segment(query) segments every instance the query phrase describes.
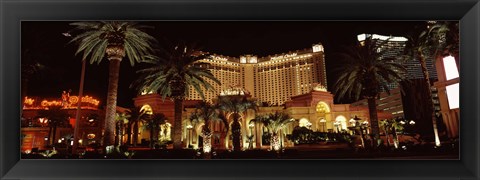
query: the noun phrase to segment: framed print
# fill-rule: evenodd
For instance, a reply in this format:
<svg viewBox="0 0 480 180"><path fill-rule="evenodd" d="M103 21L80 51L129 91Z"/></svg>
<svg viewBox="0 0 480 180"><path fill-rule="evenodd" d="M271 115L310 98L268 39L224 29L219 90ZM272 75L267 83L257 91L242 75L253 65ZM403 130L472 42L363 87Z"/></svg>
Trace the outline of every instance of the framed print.
<svg viewBox="0 0 480 180"><path fill-rule="evenodd" d="M478 67L480 5L477 0L420 2L416 1L366 2L336 1L129 1L70 1L1 1L1 57L0 126L1 130L0 169L2 179L107 179L229 179L287 179L360 179L479 179Z"/></svg>

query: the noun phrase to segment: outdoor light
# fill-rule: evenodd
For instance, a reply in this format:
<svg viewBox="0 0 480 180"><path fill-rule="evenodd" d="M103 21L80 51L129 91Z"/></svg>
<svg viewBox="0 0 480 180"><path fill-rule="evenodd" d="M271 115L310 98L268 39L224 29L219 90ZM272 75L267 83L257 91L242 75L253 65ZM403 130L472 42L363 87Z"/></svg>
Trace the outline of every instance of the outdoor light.
<svg viewBox="0 0 480 180"><path fill-rule="evenodd" d="M48 119L46 118L39 118L40 123L47 123L48 121Z"/></svg>
<svg viewBox="0 0 480 180"><path fill-rule="evenodd" d="M349 120L350 123L353 128L356 124L355 125L356 121L357 120L354 120L353 118Z"/></svg>
<svg viewBox="0 0 480 180"><path fill-rule="evenodd" d="M362 121L362 125L368 125L368 121L364 121L363 123Z"/></svg>
<svg viewBox="0 0 480 180"><path fill-rule="evenodd" d="M88 120L90 123L94 121L94 119L90 119Z"/></svg>
<svg viewBox="0 0 480 180"><path fill-rule="evenodd" d="M400 121L399 123L403 125L405 124L405 121Z"/></svg>
<svg viewBox="0 0 480 180"><path fill-rule="evenodd" d="M409 123L410 125L414 125L415 123L415 121L411 120Z"/></svg>
<svg viewBox="0 0 480 180"><path fill-rule="evenodd" d="M60 139L59 138L58 143L61 143L63 141Z"/></svg>

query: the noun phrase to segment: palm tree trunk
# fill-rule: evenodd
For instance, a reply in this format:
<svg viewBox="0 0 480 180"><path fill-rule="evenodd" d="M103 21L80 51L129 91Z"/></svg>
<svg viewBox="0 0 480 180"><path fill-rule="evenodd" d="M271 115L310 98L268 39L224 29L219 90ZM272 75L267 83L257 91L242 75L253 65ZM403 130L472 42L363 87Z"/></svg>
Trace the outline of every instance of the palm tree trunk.
<svg viewBox="0 0 480 180"><path fill-rule="evenodd" d="M150 148L153 149L154 143L154 127L151 127L150 130Z"/></svg>
<svg viewBox="0 0 480 180"><path fill-rule="evenodd" d="M278 134L275 132L273 132L271 138L271 143L270 141L271 147L271 149L275 151L279 151L281 147L280 148L281 144L280 139Z"/></svg>
<svg viewBox="0 0 480 180"><path fill-rule="evenodd" d="M57 126L55 125L53 126L52 137L52 144L55 144L56 140L55 142L56 135L56 132Z"/></svg>
<svg viewBox="0 0 480 180"><path fill-rule="evenodd" d="M389 133L387 128L384 128L386 143L387 141L387 147L389 148L390 147L390 143L389 138L390 140L389 135Z"/></svg>
<svg viewBox="0 0 480 180"><path fill-rule="evenodd" d="M376 102L375 97L367 97L368 103L369 114L371 127L371 132L374 138L373 139L372 145L375 149L376 146L378 146L379 134L379 128L378 121L377 110L376 106L377 106Z"/></svg>
<svg viewBox="0 0 480 180"><path fill-rule="evenodd" d="M398 149L399 143L396 129L394 127L393 131L392 135L393 133L393 141L395 149Z"/></svg>
<svg viewBox="0 0 480 180"><path fill-rule="evenodd" d="M176 149L182 149L182 140L181 142L182 136L182 119L183 103L183 99L179 97L175 97L174 100L174 129L173 134L173 148Z"/></svg>
<svg viewBox="0 0 480 180"><path fill-rule="evenodd" d="M120 145L120 134L121 128L120 124L117 124L116 128L116 132L115 135L116 133L115 140L115 145L118 146Z"/></svg>
<svg viewBox="0 0 480 180"><path fill-rule="evenodd" d="M207 124L204 125L204 130L202 132L203 148L203 152L206 153L210 153L211 151L211 146L212 148L211 142L211 138L212 134L209 129Z"/></svg>
<svg viewBox="0 0 480 180"><path fill-rule="evenodd" d="M49 128L48 139L49 137L48 145L53 145L52 129L52 126L50 126Z"/></svg>
<svg viewBox="0 0 480 180"><path fill-rule="evenodd" d="M109 57L110 62L109 67L109 81L106 106L105 129L105 136L104 145L107 146L114 145L115 139L114 135L115 127L115 118L117 102L117 94L118 88L119 74L121 58L113 58Z"/></svg>
<svg viewBox="0 0 480 180"><path fill-rule="evenodd" d="M129 145L131 145L131 141L132 131L131 133L132 129L132 124L130 123L127 124L127 130L126 128L127 134L127 140L126 144Z"/></svg>
<svg viewBox="0 0 480 180"><path fill-rule="evenodd" d="M85 71L86 65L86 61L84 58L82 61L82 65L80 81L78 98L76 114L75 123L74 136L74 140L72 148L72 154L76 154L77 152L79 137L79 133L81 114L81 100L83 96L84 83Z"/></svg>
<svg viewBox="0 0 480 180"><path fill-rule="evenodd" d="M441 145L440 139L439 138L437 125L435 113L435 110L433 102L432 95L430 87L431 87L430 82L429 74L428 70L426 66L426 62L425 57L421 51L417 51L417 55L421 65L422 71L424 76L427 89L427 96L428 101L427 103L431 112L431 116L432 120L433 128L435 139L435 144L437 147Z"/></svg>
<svg viewBox="0 0 480 180"><path fill-rule="evenodd" d="M139 134L138 127L138 123L139 119L138 119L134 122L133 131L133 146L136 147L138 143L138 132Z"/></svg>
<svg viewBox="0 0 480 180"><path fill-rule="evenodd" d="M240 151L241 149L241 144L240 140L241 132L241 128L238 118L239 120L239 116L238 113L234 113L233 115L234 117L232 125L232 138L233 150L236 151Z"/></svg>

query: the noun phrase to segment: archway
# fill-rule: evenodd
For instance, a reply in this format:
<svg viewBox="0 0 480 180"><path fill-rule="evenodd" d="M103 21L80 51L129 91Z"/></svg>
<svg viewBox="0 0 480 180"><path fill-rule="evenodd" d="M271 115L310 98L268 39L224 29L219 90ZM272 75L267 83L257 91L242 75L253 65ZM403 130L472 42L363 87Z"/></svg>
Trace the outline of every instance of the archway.
<svg viewBox="0 0 480 180"><path fill-rule="evenodd" d="M299 121L299 127L305 127L309 129L311 128L312 124L309 120L305 118L301 118Z"/></svg>
<svg viewBox="0 0 480 180"><path fill-rule="evenodd" d="M345 116L341 115L337 116L335 119L334 126L335 128L335 123L339 123L336 126L338 127L335 129L340 130L346 130L347 128L347 120Z"/></svg>

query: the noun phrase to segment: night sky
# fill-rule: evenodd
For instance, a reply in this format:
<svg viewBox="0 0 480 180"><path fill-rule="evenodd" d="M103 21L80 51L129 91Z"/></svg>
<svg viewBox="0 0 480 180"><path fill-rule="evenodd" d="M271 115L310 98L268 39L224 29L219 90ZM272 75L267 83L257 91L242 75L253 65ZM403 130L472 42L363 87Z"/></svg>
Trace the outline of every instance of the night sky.
<svg viewBox="0 0 480 180"><path fill-rule="evenodd" d="M364 22L308 21L304 22L294 21L289 22L233 21L228 22L218 21L198 21L194 22L182 21L146 21L140 23L153 27L144 30L161 41L165 39L172 41L180 40L198 44L205 51L222 55L237 57L244 54L253 54L260 57L308 48L315 43L322 43L325 49L326 56L327 78L330 91L335 80L335 76L329 71L336 63L334 54L342 51L342 48L356 43L356 35L363 33L373 33L387 35L401 36L410 31L414 26L423 24L424 22L413 21L377 22L372 21ZM75 44L68 44L70 37L66 37L61 34L74 28L68 22L60 21L51 22L33 21L23 21L21 25L22 63L26 53L47 67L29 79L27 91L27 96L60 97L63 90L72 90L72 95L78 94L81 66L81 55L75 56ZM95 64L87 65L84 94L96 97L101 101L101 105L105 104L108 84L108 60L104 59L99 65ZM118 105L124 107L133 107L134 89L129 89L129 84L138 77L135 72L140 66L131 67L125 58L121 65L120 78L118 93Z"/></svg>

